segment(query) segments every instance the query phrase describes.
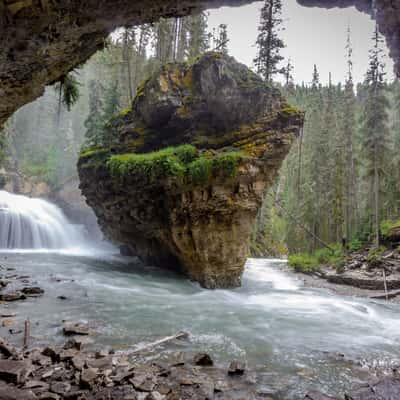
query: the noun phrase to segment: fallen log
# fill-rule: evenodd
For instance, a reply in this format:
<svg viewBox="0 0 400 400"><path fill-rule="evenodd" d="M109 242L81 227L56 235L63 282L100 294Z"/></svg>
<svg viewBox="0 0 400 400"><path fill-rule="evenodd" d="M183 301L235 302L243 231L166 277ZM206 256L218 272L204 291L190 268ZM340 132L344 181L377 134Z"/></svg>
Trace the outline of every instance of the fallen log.
<svg viewBox="0 0 400 400"><path fill-rule="evenodd" d="M372 295L369 296L370 299L392 299L398 296L400 296L400 290L391 290L393 291L383 292Z"/></svg>

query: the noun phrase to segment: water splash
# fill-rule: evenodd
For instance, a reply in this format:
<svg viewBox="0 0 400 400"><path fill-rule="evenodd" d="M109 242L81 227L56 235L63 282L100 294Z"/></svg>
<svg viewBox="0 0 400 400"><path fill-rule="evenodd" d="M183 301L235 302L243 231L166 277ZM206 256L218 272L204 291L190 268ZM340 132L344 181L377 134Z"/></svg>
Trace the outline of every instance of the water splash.
<svg viewBox="0 0 400 400"><path fill-rule="evenodd" d="M60 250L81 247L86 242L81 227L71 224L61 210L56 206L44 200L40 199L29 198L25 196L12 194L5 191L0 191L0 249L49 250Z"/></svg>

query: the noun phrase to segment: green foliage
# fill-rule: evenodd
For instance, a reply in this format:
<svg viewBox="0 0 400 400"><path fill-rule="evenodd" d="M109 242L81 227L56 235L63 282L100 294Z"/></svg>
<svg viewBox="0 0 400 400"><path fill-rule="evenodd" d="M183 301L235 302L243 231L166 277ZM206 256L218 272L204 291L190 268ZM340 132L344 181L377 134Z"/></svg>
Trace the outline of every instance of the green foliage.
<svg viewBox="0 0 400 400"><path fill-rule="evenodd" d="M128 176L146 178L151 181L168 177L175 177L181 179L185 179L186 183L201 184L206 183L212 176L216 176L222 174L228 178L236 176L238 166L243 156L238 152L224 153L211 158L201 154L193 145L184 145L176 147L169 147L155 152L140 154L135 153L110 156L107 165L113 176L122 178Z"/></svg>
<svg viewBox="0 0 400 400"><path fill-rule="evenodd" d="M191 163L187 166L188 175L191 177L192 181L201 184L208 182L212 174L213 168L213 161L205 157L201 157Z"/></svg>
<svg viewBox="0 0 400 400"><path fill-rule="evenodd" d="M56 147L52 146L46 151L42 153L27 154L25 158L22 161L21 168L25 175L32 177L37 177L52 186L56 185L58 181L57 176L57 169L59 161L61 158L60 153Z"/></svg>
<svg viewBox="0 0 400 400"><path fill-rule="evenodd" d="M77 80L72 74L69 74L64 76L56 86L56 90L60 91L61 101L66 107L69 112L73 105L78 101L80 94L79 88L80 84Z"/></svg>
<svg viewBox="0 0 400 400"><path fill-rule="evenodd" d="M378 247L374 247L370 249L366 258L366 260L369 266L376 267L380 266L382 263L382 257L386 250L387 250L384 246L380 246Z"/></svg>
<svg viewBox="0 0 400 400"><path fill-rule="evenodd" d="M323 248L316 250L313 254L305 253L301 253L290 255L288 258L288 265L295 269L295 271L300 272L308 273L318 271L322 265L327 265L335 267L338 269L342 268L344 264L344 256L342 247L338 244L331 245L334 251L333 252L327 248Z"/></svg>
<svg viewBox="0 0 400 400"><path fill-rule="evenodd" d="M6 135L4 131L0 130L0 167L3 165L7 158L8 154L8 141Z"/></svg>
<svg viewBox="0 0 400 400"><path fill-rule="evenodd" d="M273 77L278 73L285 73L284 69L279 67L279 65L283 58L280 52L285 46L284 42L280 37L280 33L282 30L282 4L281 0L265 0L263 8L261 10L261 19L259 29L259 34L256 43L258 50L258 54L254 61L258 73L262 75L266 82L272 81Z"/></svg>
<svg viewBox="0 0 400 400"><path fill-rule="evenodd" d="M318 271L320 269L320 265L317 259L311 255L304 253L300 253L298 254L290 255L288 258L288 265L293 268L297 272L310 273Z"/></svg>
<svg viewBox="0 0 400 400"><path fill-rule="evenodd" d="M383 236L387 236L393 228L399 228L400 226L400 219L396 220L383 220L380 225L380 229Z"/></svg>
<svg viewBox="0 0 400 400"><path fill-rule="evenodd" d="M2 175L0 175L0 190L4 188L4 187L7 183L7 179L6 176Z"/></svg>
<svg viewBox="0 0 400 400"><path fill-rule="evenodd" d="M362 249L364 245L364 244L358 237L354 237L349 243L349 250L352 251L357 251Z"/></svg>

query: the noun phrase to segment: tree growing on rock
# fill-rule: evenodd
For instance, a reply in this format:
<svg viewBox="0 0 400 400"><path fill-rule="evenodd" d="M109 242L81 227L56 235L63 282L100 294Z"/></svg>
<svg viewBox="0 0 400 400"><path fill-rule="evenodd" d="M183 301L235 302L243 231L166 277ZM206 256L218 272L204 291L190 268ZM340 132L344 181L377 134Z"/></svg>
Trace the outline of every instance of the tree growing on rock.
<svg viewBox="0 0 400 400"><path fill-rule="evenodd" d="M254 61L257 71L267 82L271 82L276 74L280 73L284 73L284 68L280 67L279 65L284 59L280 52L285 46L283 40L278 36L283 29L282 10L282 4L281 0L265 0L264 5L261 11L261 19L259 29L259 34L256 42L258 53Z"/></svg>

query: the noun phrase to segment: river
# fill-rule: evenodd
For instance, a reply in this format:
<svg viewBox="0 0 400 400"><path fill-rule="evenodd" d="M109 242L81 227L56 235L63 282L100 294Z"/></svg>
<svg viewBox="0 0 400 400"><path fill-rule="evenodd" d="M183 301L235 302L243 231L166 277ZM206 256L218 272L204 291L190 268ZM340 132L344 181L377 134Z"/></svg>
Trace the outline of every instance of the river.
<svg viewBox="0 0 400 400"><path fill-rule="evenodd" d="M400 365L400 305L364 299L338 296L325 290L305 288L296 277L281 270L282 260L251 259L247 262L242 287L234 290L206 290L176 274L144 266L135 259L124 259L111 253L90 252L73 254L66 252L11 252L0 253L0 266L16 268L19 275L30 275L37 284L45 290L45 296L0 307L18 313L14 324L21 327L24 319L30 317L34 341L45 343L49 340L62 341L61 320L86 321L94 325L99 343L121 349L143 342L148 342L181 331L190 332L190 339L165 350L194 352L200 350L208 352L218 364L225 365L234 358L245 360L262 375L266 385L286 399L301 399L307 389L314 388L333 394L338 394L368 379L370 367ZM22 341L22 333L12 336L16 344ZM5 335L6 327L0 327L0 336ZM58 296L65 296L68 300L60 300Z"/></svg>

